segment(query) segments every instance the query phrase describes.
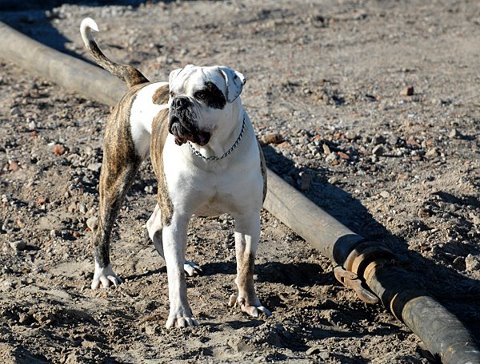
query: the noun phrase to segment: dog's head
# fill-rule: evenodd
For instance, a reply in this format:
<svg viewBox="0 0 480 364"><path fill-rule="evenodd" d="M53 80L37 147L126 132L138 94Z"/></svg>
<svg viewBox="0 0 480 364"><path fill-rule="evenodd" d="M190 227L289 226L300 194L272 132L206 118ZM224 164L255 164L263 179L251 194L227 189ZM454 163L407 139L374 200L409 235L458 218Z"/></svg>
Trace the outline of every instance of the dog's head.
<svg viewBox="0 0 480 364"><path fill-rule="evenodd" d="M170 96L169 101L169 132L175 136L175 142L180 145L188 141L202 146L207 144L215 130L223 127L222 123L231 122L233 116L232 112L245 83L245 79L242 74L230 68L221 66L203 67L188 65L186 67L172 71L169 77Z"/></svg>

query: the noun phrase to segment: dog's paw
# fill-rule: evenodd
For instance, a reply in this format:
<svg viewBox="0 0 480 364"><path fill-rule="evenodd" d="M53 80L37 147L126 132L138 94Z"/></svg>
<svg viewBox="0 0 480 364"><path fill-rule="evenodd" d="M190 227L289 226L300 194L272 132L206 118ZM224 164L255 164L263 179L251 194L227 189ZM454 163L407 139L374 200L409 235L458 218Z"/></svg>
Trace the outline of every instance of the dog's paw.
<svg viewBox="0 0 480 364"><path fill-rule="evenodd" d="M178 315L170 315L165 325L167 329L169 329L175 327L181 328L184 327L197 326L199 325L197 321L194 317L189 317Z"/></svg>
<svg viewBox="0 0 480 364"><path fill-rule="evenodd" d="M268 317L273 314L257 300L257 304L249 304L245 298L241 297L237 297L237 294L231 294L229 301L229 307L239 307L241 311L246 313L252 317L256 318L263 314Z"/></svg>
<svg viewBox="0 0 480 364"><path fill-rule="evenodd" d="M114 273L110 264L106 267L102 268L97 265L95 267L94 277L91 284L91 289L97 289L101 284L104 289L112 285L116 287L122 282L120 278Z"/></svg>
<svg viewBox="0 0 480 364"><path fill-rule="evenodd" d="M184 266L184 270L187 275L191 277L203 274L203 271L200 266L195 263L196 262L189 261L185 261Z"/></svg>

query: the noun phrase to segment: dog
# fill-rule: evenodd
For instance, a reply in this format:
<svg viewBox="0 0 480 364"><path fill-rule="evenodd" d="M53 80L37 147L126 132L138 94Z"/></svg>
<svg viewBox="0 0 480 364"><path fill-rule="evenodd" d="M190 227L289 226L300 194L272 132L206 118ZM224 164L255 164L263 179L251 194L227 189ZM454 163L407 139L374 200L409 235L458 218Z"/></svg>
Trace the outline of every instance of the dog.
<svg viewBox="0 0 480 364"><path fill-rule="evenodd" d="M157 204L146 225L148 234L156 249L166 261L170 307L166 328L198 325L188 301L185 274L192 275L201 272L200 266L185 260L188 222L192 216L213 216L228 212L235 220L235 243L237 270L235 281L238 292L230 297L229 304L254 317L271 315L270 311L260 303L254 288L254 262L260 235L260 213L266 193L266 167L264 157L250 120L242 104L240 97L246 78L240 73L226 66L203 67L190 65L171 71L168 82L151 82L134 66L116 64L103 54L92 35L98 31L98 26L92 18L85 18L81 23L80 32L86 48L100 66L127 83L129 89L113 110L107 122L104 139L103 158L99 184L99 206L98 225L94 233L94 247L95 269L91 288L114 286L122 282L112 269L109 253L112 227L125 196L143 160L150 156L158 184Z"/></svg>

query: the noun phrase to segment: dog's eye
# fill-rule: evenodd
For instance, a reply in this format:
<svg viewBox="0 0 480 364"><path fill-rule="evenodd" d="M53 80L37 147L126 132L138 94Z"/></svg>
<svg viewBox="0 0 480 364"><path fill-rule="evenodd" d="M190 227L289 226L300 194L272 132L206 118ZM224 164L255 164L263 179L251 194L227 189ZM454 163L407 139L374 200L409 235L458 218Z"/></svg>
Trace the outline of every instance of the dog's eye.
<svg viewBox="0 0 480 364"><path fill-rule="evenodd" d="M198 99L199 100L204 100L208 97L207 92L206 90L199 90L194 93L194 98Z"/></svg>

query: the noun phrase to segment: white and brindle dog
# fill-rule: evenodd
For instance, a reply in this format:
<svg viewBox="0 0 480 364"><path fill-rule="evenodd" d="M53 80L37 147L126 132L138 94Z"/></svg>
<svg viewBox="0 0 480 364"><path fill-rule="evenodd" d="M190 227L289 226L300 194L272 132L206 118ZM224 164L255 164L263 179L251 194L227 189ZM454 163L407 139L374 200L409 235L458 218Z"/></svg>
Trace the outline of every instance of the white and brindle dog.
<svg viewBox="0 0 480 364"><path fill-rule="evenodd" d="M99 188L99 209L98 226L94 235L95 268L92 289L120 284L120 280L112 269L109 252L112 227L125 196L135 177L141 163L149 153L158 182L157 205L147 223L148 234L157 250L165 260L167 268L170 310L166 328L198 325L187 299L185 272L191 276L199 271L199 266L185 260L188 224L192 215L209 216L230 213L235 219L235 243L237 266L236 284L239 292L230 298L230 304L255 317L262 313L268 316L272 314L260 302L255 292L253 276L255 256L260 235L260 212L266 192L266 171L265 162L250 120L239 97L246 80L242 74L224 66L200 67L191 65L171 71L168 82L150 82L133 66L115 64L101 52L91 33L99 30L94 20L87 18L81 22L80 31L85 45L99 65L126 82L129 89L113 110L107 122L104 140L103 157Z"/></svg>

